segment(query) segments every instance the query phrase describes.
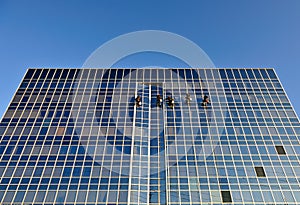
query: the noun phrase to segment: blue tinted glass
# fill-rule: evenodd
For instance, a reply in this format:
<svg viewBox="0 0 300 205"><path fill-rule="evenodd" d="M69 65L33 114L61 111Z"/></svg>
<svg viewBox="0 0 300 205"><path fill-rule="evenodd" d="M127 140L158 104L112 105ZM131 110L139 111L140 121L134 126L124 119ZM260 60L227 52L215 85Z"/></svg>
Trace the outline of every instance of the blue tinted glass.
<svg viewBox="0 0 300 205"><path fill-rule="evenodd" d="M238 79L240 78L239 69L233 69L234 76L237 80Z"/></svg>
<svg viewBox="0 0 300 205"><path fill-rule="evenodd" d="M253 69L254 74L256 78L261 78L261 77L260 73L258 69Z"/></svg>
<svg viewBox="0 0 300 205"><path fill-rule="evenodd" d="M273 70L269 69L191 69L103 69L87 70L73 69L53 69L36 71L32 69L24 79L0 125L0 178L0 203L55 204L96 204L145 204L149 202L160 204L195 204L210 203L219 204L231 199L234 204L276 204L280 203L299 204L299 190L296 177L300 151L297 136L300 132L298 120ZM170 95L175 99L175 107L170 107L165 99ZM265 177L257 177L255 167L261 167L265 172ZM142 96L142 104L139 108L135 103L136 95ZM210 103L202 104L205 93L209 95ZM161 94L163 101L157 104L157 94ZM73 103L74 93L79 94L77 102ZM187 92L192 96L187 102ZM55 75L56 80L49 81Z"/></svg>
<svg viewBox="0 0 300 205"><path fill-rule="evenodd" d="M265 69L260 69L260 72L263 78L268 79L269 78L267 73Z"/></svg>
<svg viewBox="0 0 300 205"><path fill-rule="evenodd" d="M231 69L227 69L225 70L229 79L232 79L233 77L233 75Z"/></svg>
<svg viewBox="0 0 300 205"><path fill-rule="evenodd" d="M185 69L185 75L187 79L192 79L192 74L191 69Z"/></svg>
<svg viewBox="0 0 300 205"><path fill-rule="evenodd" d="M243 79L247 79L248 77L246 73L245 69L239 69L240 72Z"/></svg>
<svg viewBox="0 0 300 205"><path fill-rule="evenodd" d="M268 75L269 73L270 78L276 78L275 72L271 69L267 69Z"/></svg>
<svg viewBox="0 0 300 205"><path fill-rule="evenodd" d="M220 75L222 79L227 79L227 77L224 69L219 69Z"/></svg>
<svg viewBox="0 0 300 205"><path fill-rule="evenodd" d="M253 75L252 69L246 69L248 75L250 79L253 79L254 77L254 73Z"/></svg>

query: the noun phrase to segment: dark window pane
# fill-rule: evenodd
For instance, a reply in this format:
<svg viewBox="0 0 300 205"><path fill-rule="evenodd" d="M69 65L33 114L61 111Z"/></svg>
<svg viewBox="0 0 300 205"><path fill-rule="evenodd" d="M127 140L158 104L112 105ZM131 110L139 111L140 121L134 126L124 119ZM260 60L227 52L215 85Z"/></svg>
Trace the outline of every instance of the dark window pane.
<svg viewBox="0 0 300 205"><path fill-rule="evenodd" d="M230 191L221 191L222 197L222 199L224 203L227 202L232 202L231 195L230 196Z"/></svg>
<svg viewBox="0 0 300 205"><path fill-rule="evenodd" d="M58 79L60 76L62 72L62 69L57 69L55 74L54 77L56 79Z"/></svg>
<svg viewBox="0 0 300 205"><path fill-rule="evenodd" d="M136 69L130 69L132 70L128 69L124 69L124 75L122 76L127 77L125 76L129 77L127 75L131 72L135 70Z"/></svg>
<svg viewBox="0 0 300 205"><path fill-rule="evenodd" d="M222 79L227 79L226 74L224 69L219 69L220 74Z"/></svg>
<svg viewBox="0 0 300 205"><path fill-rule="evenodd" d="M35 79L37 79L39 76L42 70L40 69L36 69L36 71L33 77Z"/></svg>
<svg viewBox="0 0 300 205"><path fill-rule="evenodd" d="M248 75L250 79L253 79L254 77L253 73L251 69L248 69L246 70Z"/></svg>
<svg viewBox="0 0 300 205"><path fill-rule="evenodd" d="M186 80L187 79L192 79L192 74L190 69L185 69Z"/></svg>
<svg viewBox="0 0 300 205"><path fill-rule="evenodd" d="M240 72L242 76L242 78L247 79L248 78L245 70L244 69L240 69Z"/></svg>
<svg viewBox="0 0 300 205"><path fill-rule="evenodd" d="M102 80L106 80L110 78L108 78L110 71L110 69L106 70L107 71L103 74L102 79Z"/></svg>
<svg viewBox="0 0 300 205"><path fill-rule="evenodd" d="M68 69L64 69L62 75L63 76L60 78L65 79L67 78L67 76L69 70Z"/></svg>
<svg viewBox="0 0 300 205"><path fill-rule="evenodd" d="M50 69L43 69L42 73L40 77L40 78L44 78L42 79L46 78L47 74L49 70Z"/></svg>
<svg viewBox="0 0 300 205"><path fill-rule="evenodd" d="M29 69L26 74L25 79L31 79L32 76L35 70L33 69Z"/></svg>
<svg viewBox="0 0 300 205"><path fill-rule="evenodd" d="M226 71L228 78L231 78L232 80L233 76L232 71L230 69L226 69Z"/></svg>
<svg viewBox="0 0 300 205"><path fill-rule="evenodd" d="M269 78L265 70L266 69L261 69L260 71L263 77L263 78L268 79Z"/></svg>
<svg viewBox="0 0 300 205"><path fill-rule="evenodd" d="M117 77L118 79L122 79L123 75L123 69L118 69L117 73Z"/></svg>
<svg viewBox="0 0 300 205"><path fill-rule="evenodd" d="M237 69L235 69L233 70L235 78L238 79L240 78L239 70Z"/></svg>
<svg viewBox="0 0 300 205"><path fill-rule="evenodd" d="M52 79L53 75L54 75L55 69L50 69L49 73L48 74L47 79Z"/></svg>
<svg viewBox="0 0 300 205"><path fill-rule="evenodd" d="M276 78L276 77L275 73L273 69L267 69L268 75L269 73L270 78Z"/></svg>
<svg viewBox="0 0 300 205"><path fill-rule="evenodd" d="M261 77L260 73L258 69L253 69L255 77L259 79L260 77L261 79Z"/></svg>
<svg viewBox="0 0 300 205"><path fill-rule="evenodd" d="M264 171L263 167L255 167L255 170L258 177L265 177L266 176Z"/></svg>
<svg viewBox="0 0 300 205"><path fill-rule="evenodd" d="M283 146L276 146L276 150L278 154L282 155L286 155L286 153Z"/></svg>
<svg viewBox="0 0 300 205"><path fill-rule="evenodd" d="M111 69L110 78L110 79L114 80L116 75L117 70L115 69Z"/></svg>

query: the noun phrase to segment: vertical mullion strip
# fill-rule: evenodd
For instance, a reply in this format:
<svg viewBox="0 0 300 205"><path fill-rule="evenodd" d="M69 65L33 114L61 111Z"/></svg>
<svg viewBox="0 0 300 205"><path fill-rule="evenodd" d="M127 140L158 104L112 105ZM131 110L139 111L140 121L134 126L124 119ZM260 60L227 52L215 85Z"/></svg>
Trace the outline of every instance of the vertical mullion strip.
<svg viewBox="0 0 300 205"><path fill-rule="evenodd" d="M148 97L149 98L148 101L147 109L148 111L148 123L147 128L148 140L147 144L148 143L148 163L147 183L148 186L147 191L147 204L151 203L150 202L150 169L151 166L150 161L151 157L150 154L151 146L150 148L151 142L151 138L150 134L151 124L150 125L151 119L151 92L152 92L151 88L152 76L150 76L149 92ZM151 75L151 72L148 73Z"/></svg>
<svg viewBox="0 0 300 205"><path fill-rule="evenodd" d="M124 74L123 69L120 69L116 70L117 75L115 76L114 83L114 92L116 89L116 85L119 80L120 84L120 88L118 99L119 97L117 104L119 104L115 107L117 107L117 118L115 132L115 140L118 140L117 133L118 127L120 127L121 126L119 122L121 110L121 106L120 105L122 100L123 88L124 83L123 80L124 79L123 72ZM121 174L120 172L122 164L121 163L121 158L122 156L120 154L120 161L119 172L116 172L119 174L118 179L119 177L118 183L118 187L120 187L119 184L121 180ZM113 154L112 159L114 159L116 155L119 155L119 153L117 153L117 149L115 147ZM122 71L122 75L121 79L118 79L119 74L117 74L121 71ZM118 201L120 193L120 190L118 190L117 195L117 199L116 203ZM113 160L111 170L114 170L113 164ZM124 152L125 151L123 151L121 153L123 156ZM124 146L122 145L123 146L122 149L123 150ZM112 95L115 96L115 94ZM114 99L113 102L114 104Z"/></svg>
<svg viewBox="0 0 300 205"><path fill-rule="evenodd" d="M199 113L197 98L197 92L196 94L195 89L197 86L196 87L195 82L201 81L201 79L196 79L196 75L195 77L192 71L191 72L191 80L188 82L191 82L193 89L193 95L190 96L195 96L195 101L194 103L190 103L189 107L189 111L190 115L192 115L192 111L190 106L194 106L192 107L193 109L194 107L197 118L191 118L190 122L192 126L192 130L191 128L192 134L192 142L194 151L194 155L195 167L197 179L197 186L198 196L200 197L200 178L199 180L200 175L199 173L198 166L197 151L196 146L200 146L201 145L196 145L195 140L194 140L196 136L197 133L194 132L194 127L196 124L201 128L200 124L199 117L198 118L200 111ZM192 195L191 197L191 202L194 203L195 203L193 200ZM194 72L198 73L197 71ZM200 131L199 134L200 136ZM199 200L200 203L200 198ZM192 105L193 104L195 105Z"/></svg>
<svg viewBox="0 0 300 205"><path fill-rule="evenodd" d="M98 136L102 136L105 135L105 132L107 132L107 128L106 128L104 133L103 132L102 134L101 125L104 109L104 105L105 107L104 101L105 103L104 97L106 96L103 97L103 101L99 101L100 91L101 91L102 77L105 71L105 69L97 69L94 87L95 90L97 87L97 91L96 96L97 94L96 101L97 99L96 105L96 109L95 113L96 115L95 117L97 118L99 113L99 122L97 125L99 126L98 131ZM100 143L102 139L98 137L97 140L97 145L98 145L102 146L103 145L103 149L101 153L99 152L101 151L98 147L98 146L96 147L97 151L98 149L100 150L96 152L97 154L97 156L96 156L99 161L100 164L103 164L104 156L102 152L104 152L104 146L105 144L100 144ZM101 168L99 173L99 177L98 186L99 188L100 186L103 168ZM98 190L96 197L96 202L101 202L99 199L101 195L99 194L102 193L98 191L101 190L98 188ZM100 103L102 103L101 110L101 111L98 111L99 102ZM100 157L98 159L98 154L101 154L101 160ZM101 112L101 116L100 117L100 112ZM106 142L103 139L104 143ZM99 77L99 79L96 78Z"/></svg>
<svg viewBox="0 0 300 205"><path fill-rule="evenodd" d="M126 91L128 91L124 94L127 94L126 97L126 105L124 112L125 112L125 116L123 128L124 130L123 148L124 149L127 147L127 143L125 144L126 139L127 127L127 123L129 124L131 122L127 122L127 111L129 114L129 111L130 107L126 107L129 105L130 105L130 100L128 99L128 93L130 96L130 85L132 74L131 69L128 69L129 71L127 75L128 77L125 82L127 84L128 84ZM127 164L126 160L128 160L125 157L125 150L123 150L121 157L121 161L120 162L121 165L120 169L120 173L124 172L123 171L123 168L125 171L126 167L125 167ZM127 203L129 203L128 198L128 197L130 194L129 189L130 189L128 184L127 183L128 188L127 199ZM126 172L122 174L126 176L127 173ZM124 157L125 159L125 163L123 163ZM121 186L121 179L120 180L120 188ZM124 95L123 90L121 91ZM125 89L124 87L124 91L125 93ZM126 76L124 76L125 79ZM122 85L123 87L125 86L123 85ZM131 152L133 151L132 149ZM129 177L129 172L128 175ZM119 197L121 196L120 194ZM125 75L125 73L123 74ZM121 177L121 175L119 176Z"/></svg>
<svg viewBox="0 0 300 205"><path fill-rule="evenodd" d="M79 104L77 101L78 97L78 95L82 95L81 92L83 93L83 91L81 91L80 85L81 83L84 69L80 69L79 71L78 69L78 75L76 79L74 75L74 85L77 85L72 89L75 89L75 91L73 91L73 97L72 101L73 105L71 111L71 113L75 115L76 113L76 116L73 116L73 119L75 119L75 123L77 124L73 125L77 127L77 126L84 127L84 122L80 122L80 111L82 103L82 99ZM78 155L80 148L80 146L78 146L76 154L74 158L75 158L75 166L76 164ZM75 199L76 197L75 202L78 198L78 193L80 192L79 189L80 188L78 185L76 192ZM80 143L81 139L83 133L83 129L79 129L82 131L79 134L78 132L79 137L79 141ZM83 172L83 166L81 166L81 172L82 174ZM80 180L82 175L81 173L78 179ZM75 109L74 111L72 110ZM78 109L77 107L78 105ZM79 123L78 121L79 119Z"/></svg>
<svg viewBox="0 0 300 205"><path fill-rule="evenodd" d="M130 165L129 179L128 188L128 204L131 204L132 185L132 174L133 170L134 150L135 132L136 113L135 99L134 101L133 105L134 109L133 116L133 121L132 138L131 148ZM135 93L134 98L136 98L138 89L138 82L135 82ZM137 70L137 72L141 72L139 71ZM132 81L133 80L129 81L132 82Z"/></svg>
<svg viewBox="0 0 300 205"><path fill-rule="evenodd" d="M184 103L181 99L180 104L180 106L181 112L183 116L183 121L181 125L182 125L183 131L183 141L184 147L186 154L186 160L185 158L187 176L186 176L188 180L189 186L188 184L188 189L189 197L188 201L191 202L192 202L191 195L191 181L190 172L189 170L193 168L189 165L188 161L188 157L189 157L187 148L192 149L192 139L190 138L193 138L192 133L192 127L191 118L192 116L190 112L186 112L188 113L187 117L189 118L187 119L185 119L185 114L184 116L185 111L189 111L189 106L191 105L186 105L187 107L187 109L184 108ZM182 96L187 93L188 87L188 86L185 69L182 69L182 72L184 75L181 79L179 75L178 81L179 89L179 95ZM189 126L191 130L191 133L187 133L186 135L186 130L189 130L184 128ZM189 125L187 125L185 120L189 121L190 122ZM183 80L185 82L179 82ZM184 89L185 93L182 92Z"/></svg>
<svg viewBox="0 0 300 205"><path fill-rule="evenodd" d="M169 166L168 153L168 149L167 145L168 143L166 131L167 130L166 123L167 122L165 108L163 101L162 103L163 125L162 124L163 128L164 147L164 152L165 168L164 166L165 172L165 189L166 187L165 194L165 200L166 204L169 204L169 200L170 182L168 164ZM166 80L164 75L163 77L162 92L162 100L164 101L165 97L166 99L165 93L166 87L165 89L165 84ZM166 71L169 71L164 69L162 73L165 74Z"/></svg>

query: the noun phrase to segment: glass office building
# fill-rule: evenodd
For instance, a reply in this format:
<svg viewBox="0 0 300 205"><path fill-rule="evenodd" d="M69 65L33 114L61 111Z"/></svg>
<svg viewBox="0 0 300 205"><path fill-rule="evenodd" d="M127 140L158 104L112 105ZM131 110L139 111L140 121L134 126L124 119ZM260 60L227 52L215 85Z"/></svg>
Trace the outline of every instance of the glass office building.
<svg viewBox="0 0 300 205"><path fill-rule="evenodd" d="M1 121L0 128L0 204L66 204L153 205L164 204L168 205L209 204L219 205L224 204L277 204L300 204L300 146L299 142L300 130L299 121L273 69L146 69L122 69L29 69ZM136 96L140 96L141 106L136 103ZM203 103L205 96L209 97L210 103ZM168 97L174 100L169 102Z"/></svg>

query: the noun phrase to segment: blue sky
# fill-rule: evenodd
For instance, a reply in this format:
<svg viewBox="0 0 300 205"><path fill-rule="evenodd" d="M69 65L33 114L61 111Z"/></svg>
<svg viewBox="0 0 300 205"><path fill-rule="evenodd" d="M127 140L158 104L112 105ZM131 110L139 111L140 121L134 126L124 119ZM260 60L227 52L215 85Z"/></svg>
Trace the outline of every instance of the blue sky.
<svg viewBox="0 0 300 205"><path fill-rule="evenodd" d="M281 1L275 0L249 0L241 1L237 0L187 1L143 1L139 0L117 1L113 0L109 1L92 0L78 1L74 0L28 1L0 0L0 67L1 71L0 80L0 116L4 113L27 68L32 67L81 67L89 55L102 44L120 35L130 32L144 30L162 30L178 34L196 43L205 51L217 67L274 67L296 111L300 116L300 97L299 93L300 79L300 0ZM176 59L156 54L144 55L138 54L119 61L116 66L135 66L160 65L165 67L177 65L184 66L184 64Z"/></svg>

